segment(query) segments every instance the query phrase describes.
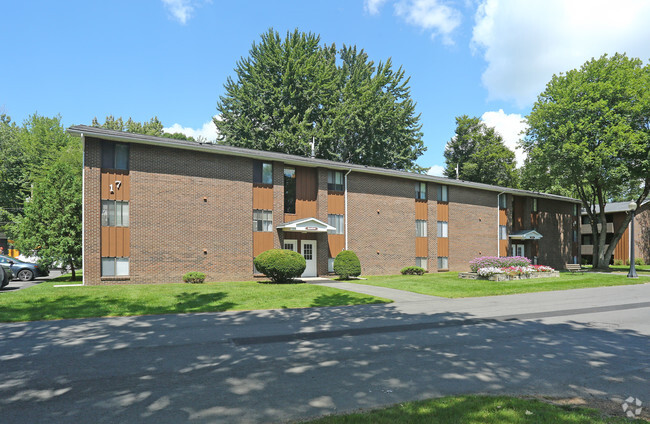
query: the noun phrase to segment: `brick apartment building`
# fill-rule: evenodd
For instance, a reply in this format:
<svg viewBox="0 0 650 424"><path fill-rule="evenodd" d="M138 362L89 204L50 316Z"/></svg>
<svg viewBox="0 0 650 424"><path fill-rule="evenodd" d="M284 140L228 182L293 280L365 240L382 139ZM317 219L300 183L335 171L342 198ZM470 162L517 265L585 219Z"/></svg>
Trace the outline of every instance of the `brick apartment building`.
<svg viewBox="0 0 650 424"><path fill-rule="evenodd" d="M636 211L634 221L634 245L635 258L643 258L646 264L650 264L650 200L646 200ZM606 204L604 209L606 221L606 248L607 248L615 232L619 230L623 223L628 213L628 207L629 201L623 202L615 202ZM586 211L582 209L581 224L581 251L582 261L587 264L593 264L593 245L598 242L593 235L593 231ZM628 225L615 247L612 262L616 261L629 262L631 250L630 225ZM597 206L596 211L600 210Z"/></svg>
<svg viewBox="0 0 650 424"><path fill-rule="evenodd" d="M304 276L327 274L337 253L346 248L358 254L364 274L395 274L406 265L420 265L430 272L469 270L468 262L476 256L525 255L535 262L559 268L579 260L579 201L571 198L424 175L269 152L126 133L85 126L74 126L68 130L82 139L84 150L83 191L83 267L85 284L148 283L180 282L183 274L189 271L205 272L208 281L252 280L255 275L253 258L269 248L292 249L302 254L308 263Z"/></svg>

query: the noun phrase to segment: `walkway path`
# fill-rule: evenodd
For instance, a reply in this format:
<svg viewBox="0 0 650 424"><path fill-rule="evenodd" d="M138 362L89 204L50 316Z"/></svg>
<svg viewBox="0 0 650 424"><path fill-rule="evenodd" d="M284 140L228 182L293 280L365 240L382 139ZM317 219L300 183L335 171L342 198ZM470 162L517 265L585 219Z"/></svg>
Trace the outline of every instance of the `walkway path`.
<svg viewBox="0 0 650 424"><path fill-rule="evenodd" d="M396 302L433 301L440 301L442 302L450 300L440 297L427 295L401 290L370 285L358 284L351 281L339 281L320 278L308 280L310 284L320 285L363 294L390 299Z"/></svg>

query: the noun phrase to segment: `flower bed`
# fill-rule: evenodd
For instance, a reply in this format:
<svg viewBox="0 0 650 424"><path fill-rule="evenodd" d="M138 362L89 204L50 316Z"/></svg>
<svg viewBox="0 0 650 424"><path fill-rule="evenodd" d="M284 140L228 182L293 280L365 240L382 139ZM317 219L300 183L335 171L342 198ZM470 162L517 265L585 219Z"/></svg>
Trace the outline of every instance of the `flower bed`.
<svg viewBox="0 0 650 424"><path fill-rule="evenodd" d="M484 257L475 259L470 262L471 273L459 273L459 278L474 279L488 279L492 281L501 281L519 279L559 277L559 272L551 267L543 265L531 265L529 259L522 257Z"/></svg>

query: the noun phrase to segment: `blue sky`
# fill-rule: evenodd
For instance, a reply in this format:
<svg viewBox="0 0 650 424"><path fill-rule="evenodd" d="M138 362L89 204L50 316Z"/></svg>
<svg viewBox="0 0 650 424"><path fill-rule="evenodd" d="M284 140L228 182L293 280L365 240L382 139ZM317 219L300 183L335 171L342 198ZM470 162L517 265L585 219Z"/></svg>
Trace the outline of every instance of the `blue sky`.
<svg viewBox="0 0 650 424"><path fill-rule="evenodd" d="M6 2L0 15L0 39L4 40L0 60L0 113L6 113L19 123L35 112L45 116L61 115L64 125L90 124L92 117L121 116L143 121L157 115L166 127L192 135L215 136L211 120L227 77L231 75L238 59L247 56L251 45L271 26L282 34L294 29L320 34L322 43L356 45L377 62L391 58L396 67L401 65L411 78L412 97L416 100L428 151L417 161L436 173L444 163L444 146L454 134L456 115L478 116L497 129L512 148L525 124L521 122L553 74L576 68L587 60L605 53L624 52L647 63L650 53L650 2L643 0L621 0L617 2L597 0L352 0L308 1L290 0L228 2L199 0L25 1Z"/></svg>

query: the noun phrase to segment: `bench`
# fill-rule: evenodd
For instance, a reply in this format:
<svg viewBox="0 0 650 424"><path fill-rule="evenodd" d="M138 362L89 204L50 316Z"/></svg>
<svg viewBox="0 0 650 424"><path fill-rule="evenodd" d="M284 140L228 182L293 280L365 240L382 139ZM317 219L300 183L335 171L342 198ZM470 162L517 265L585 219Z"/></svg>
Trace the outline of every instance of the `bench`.
<svg viewBox="0 0 650 424"><path fill-rule="evenodd" d="M574 272L584 272L585 270L581 268L581 265L579 264L566 264L565 269L573 273Z"/></svg>

